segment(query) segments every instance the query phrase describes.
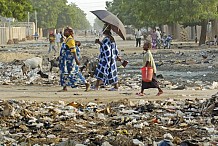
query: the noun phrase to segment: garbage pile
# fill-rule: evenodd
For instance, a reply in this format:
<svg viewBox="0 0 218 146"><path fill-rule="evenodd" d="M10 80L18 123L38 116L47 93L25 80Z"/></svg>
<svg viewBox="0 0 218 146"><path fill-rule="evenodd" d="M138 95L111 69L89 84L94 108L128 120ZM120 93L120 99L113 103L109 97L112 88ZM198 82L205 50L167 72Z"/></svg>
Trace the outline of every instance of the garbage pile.
<svg viewBox="0 0 218 146"><path fill-rule="evenodd" d="M49 70L49 65L45 63L43 65L43 74L48 78L44 78L38 73L39 69L37 68L29 71L27 75L23 75L22 69L22 60L13 60L15 61L4 63L0 62L0 72L1 70L0 79L0 84L3 85L30 85L28 84L35 85L59 85L59 72L58 67L54 67L54 68L51 73ZM218 87L218 82L216 81L211 82L207 81L201 81L197 79L192 79L186 78L188 79L184 80L177 78L175 82L172 76L172 79L168 78L165 78L165 75L159 74L157 76L162 88L165 88L173 90L183 90L187 89L200 90L217 89ZM137 68L132 68L137 66L137 62L131 61L130 62L126 68L121 68L118 63L119 79L119 80L121 87L121 89L128 90L136 89L140 89L141 83L141 74L139 64ZM95 84L92 82L95 82L95 78L88 73L84 71L84 76L91 82L89 83ZM95 71L91 71L92 73ZM136 54L135 57L137 56Z"/></svg>
<svg viewBox="0 0 218 146"><path fill-rule="evenodd" d="M19 146L28 145L38 146L42 144L47 145L68 146L82 146L86 145L115 146L119 145L134 146L141 146L169 142L175 144L179 144L208 145L218 144L218 92L209 99L181 100L172 99L151 101L140 100L136 102L132 102L127 99L111 102L106 104L94 102L84 103L78 103L73 101L69 103L66 103L62 101L52 102L42 102L7 100L0 100L0 145L15 145Z"/></svg>

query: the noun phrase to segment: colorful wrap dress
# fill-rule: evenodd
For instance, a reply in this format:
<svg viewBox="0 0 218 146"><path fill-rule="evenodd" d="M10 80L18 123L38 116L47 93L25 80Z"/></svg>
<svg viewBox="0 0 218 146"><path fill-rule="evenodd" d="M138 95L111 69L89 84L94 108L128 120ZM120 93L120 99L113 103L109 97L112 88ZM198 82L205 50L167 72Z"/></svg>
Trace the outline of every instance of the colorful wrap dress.
<svg viewBox="0 0 218 146"><path fill-rule="evenodd" d="M95 72L95 78L103 81L104 85L114 84L118 82L117 69L116 60L119 52L118 51L117 46L115 42L110 40L110 39L107 35L102 41L102 46L101 44L100 49L99 62Z"/></svg>
<svg viewBox="0 0 218 146"><path fill-rule="evenodd" d="M75 47L75 42L73 38L72 37L68 37L64 43L62 43L62 46L60 52L59 64L60 72L60 85L63 86L69 86L73 87L77 84L82 84L86 83L86 81L82 74L79 70L79 66L76 63L75 58L73 54L73 52L76 52L77 56L78 54L77 49Z"/></svg>

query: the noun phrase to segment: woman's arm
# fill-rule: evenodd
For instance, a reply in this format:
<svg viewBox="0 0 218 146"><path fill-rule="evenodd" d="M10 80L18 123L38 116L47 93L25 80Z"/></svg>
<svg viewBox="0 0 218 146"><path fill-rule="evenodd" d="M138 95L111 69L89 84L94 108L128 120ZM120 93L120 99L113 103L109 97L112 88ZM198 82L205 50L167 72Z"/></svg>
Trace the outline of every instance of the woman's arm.
<svg viewBox="0 0 218 146"><path fill-rule="evenodd" d="M102 41L101 43L98 38L97 40L96 38L95 43L101 44L99 45L102 45Z"/></svg>
<svg viewBox="0 0 218 146"><path fill-rule="evenodd" d="M80 63L76 54L76 52L71 52L73 55L75 59L77 65L80 65Z"/></svg>

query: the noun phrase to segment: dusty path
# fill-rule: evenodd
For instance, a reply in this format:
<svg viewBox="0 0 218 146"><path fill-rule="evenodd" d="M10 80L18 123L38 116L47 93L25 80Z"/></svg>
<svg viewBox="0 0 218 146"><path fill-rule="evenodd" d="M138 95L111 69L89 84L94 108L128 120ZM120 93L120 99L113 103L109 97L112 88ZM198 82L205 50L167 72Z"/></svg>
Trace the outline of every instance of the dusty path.
<svg viewBox="0 0 218 146"><path fill-rule="evenodd" d="M106 102L115 101L126 98L132 101L141 100L139 99L150 100L158 100L170 98L179 99L187 99L204 98L208 98L210 97L218 91L216 90L203 90L205 91L199 90L168 90L164 89L164 94L160 96L155 96L157 91L154 89L148 90L146 96L138 96L134 94L138 91L135 90L131 91L108 91L103 89L99 91L94 91L84 92L84 89L75 89L77 88L71 89L69 88L68 92L56 92L62 88L58 86L17 86L5 85L1 85L0 88L0 99L8 100L9 99L22 100L39 101L37 102L44 101L57 101L61 100L63 101L70 102L75 101L84 103L91 102Z"/></svg>
<svg viewBox="0 0 218 146"><path fill-rule="evenodd" d="M40 86L34 85L20 86L4 85L0 85L0 99L13 99L20 100L43 101L56 101L60 100L69 101L74 101L87 102L92 101L107 102L126 98L130 100L148 99L149 100L163 99L172 98L185 99L190 98L194 99L195 98L209 98L218 91L216 90L202 90L204 91L196 90L170 90L164 89L164 94L159 97L155 96L157 91L154 89L148 90L147 93L148 95L141 97L135 95L136 91L124 91L126 90L115 92L111 92L103 90L97 91L84 92L83 89L71 89L65 93L56 92L62 88L59 86ZM14 52L8 51L4 52L4 51L0 54L0 62L10 62L16 59L25 59L33 56L34 54L47 55L47 47L43 46L42 44L49 43L45 41L41 41L37 42L33 41L34 42L28 42L20 43L17 47L12 49L16 50ZM136 53L142 53L142 48L138 48L134 47L135 43L135 40L130 41L122 41L118 39L117 42L121 53L126 59L130 55ZM98 46L93 47L87 47L82 49L83 55L97 54L99 53ZM192 48L188 49L172 49L167 51L180 52L178 51L185 52L194 51L193 54L198 53L202 50L205 50L202 48ZM95 39L92 37L86 38L78 37L79 40L84 41L92 41ZM35 48L33 47L28 48L27 46L38 44L42 43L41 44L40 46ZM162 50L152 50L155 52L160 51L159 54L166 52L166 50L160 49ZM2 50L5 50L11 46L8 46ZM21 48L17 48L20 44ZM26 49L22 48L23 45ZM164 58L167 60L168 58Z"/></svg>

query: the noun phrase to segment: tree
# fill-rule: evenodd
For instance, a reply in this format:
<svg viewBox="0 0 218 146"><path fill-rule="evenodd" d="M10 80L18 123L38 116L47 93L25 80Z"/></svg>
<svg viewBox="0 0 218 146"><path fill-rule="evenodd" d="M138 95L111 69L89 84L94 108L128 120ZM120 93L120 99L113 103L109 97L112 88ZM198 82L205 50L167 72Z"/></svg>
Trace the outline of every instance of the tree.
<svg viewBox="0 0 218 146"><path fill-rule="evenodd" d="M45 29L50 28L55 28L55 26L56 26L59 13L63 10L61 9L64 8L66 6L67 0L31 0L31 4L33 5L34 11L35 9L37 13L38 25L38 26ZM35 19L34 14L32 14L31 19L31 21L34 21Z"/></svg>
<svg viewBox="0 0 218 146"><path fill-rule="evenodd" d="M74 3L70 3L72 4L65 6L59 14L57 23L56 27L58 28L62 28L67 26L71 26L75 29L90 29L91 27L91 26L87 19L86 18L86 14L79 8Z"/></svg>
<svg viewBox="0 0 218 146"><path fill-rule="evenodd" d="M30 11L28 12L32 11L32 6L29 0L0 0L0 15L4 17L10 17L14 18L18 20L22 20L26 18L27 16L27 12Z"/></svg>
<svg viewBox="0 0 218 146"><path fill-rule="evenodd" d="M120 19L126 24L130 24L130 23L136 27L147 26L153 27L158 25L171 24L177 24L175 23L184 24L198 24L202 26L201 36L200 38L199 45L205 43L206 37L206 30L207 24L209 20L218 18L217 8L218 4L218 0L154 0L133 0L135 1L129 0L113 0L113 2L107 2L107 9L114 13L119 13Z"/></svg>
<svg viewBox="0 0 218 146"><path fill-rule="evenodd" d="M31 0L31 2L34 8L37 12L38 26L45 29L52 28L62 28L68 26L70 26L74 28L75 29L86 29L90 28L90 25L87 19L86 18L86 14L79 8L73 3L69 4L68 6L67 1L68 0ZM32 21L34 21L34 14L31 18Z"/></svg>

